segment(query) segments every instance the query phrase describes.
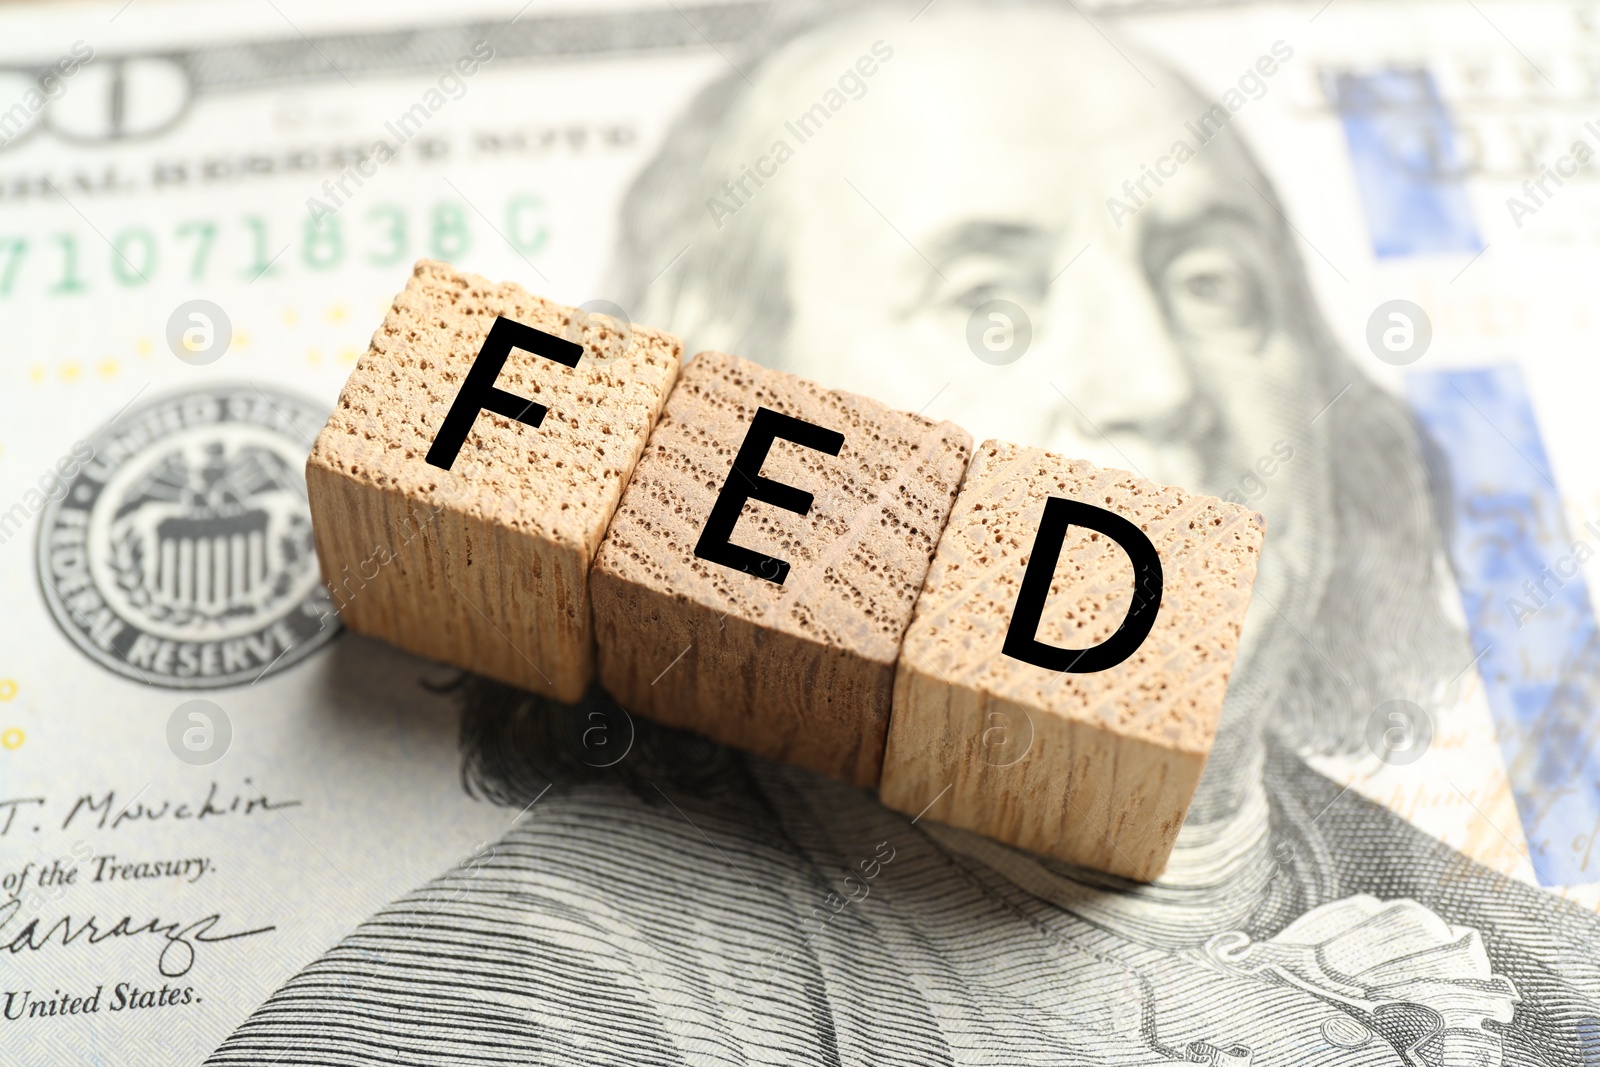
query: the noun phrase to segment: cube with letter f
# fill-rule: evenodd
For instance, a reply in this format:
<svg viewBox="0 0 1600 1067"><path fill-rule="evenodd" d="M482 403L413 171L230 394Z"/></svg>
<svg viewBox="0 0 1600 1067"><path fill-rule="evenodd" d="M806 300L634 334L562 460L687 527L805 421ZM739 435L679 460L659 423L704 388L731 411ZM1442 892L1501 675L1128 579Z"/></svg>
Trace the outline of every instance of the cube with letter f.
<svg viewBox="0 0 1600 1067"><path fill-rule="evenodd" d="M508 284L497 284L422 260L353 371L306 465L318 557L333 609L347 626L423 655L567 701L580 698L594 676L595 658L587 573L614 511L678 373L682 344L664 332L588 317Z"/></svg>

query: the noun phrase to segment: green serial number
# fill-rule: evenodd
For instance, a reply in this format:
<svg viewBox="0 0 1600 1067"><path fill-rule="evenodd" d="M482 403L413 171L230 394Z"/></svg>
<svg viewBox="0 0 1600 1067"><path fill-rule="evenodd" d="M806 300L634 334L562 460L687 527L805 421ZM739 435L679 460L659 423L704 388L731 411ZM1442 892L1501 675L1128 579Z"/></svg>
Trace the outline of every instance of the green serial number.
<svg viewBox="0 0 1600 1067"><path fill-rule="evenodd" d="M103 235L109 279L120 287L135 288L149 284L164 272L183 271L190 281L208 281L231 274L246 282L282 274L292 246L298 243L298 261L307 270L324 273L356 260L372 267L387 267L410 260L420 248L433 258L457 261L471 249L474 238L471 209L457 201L442 201L414 214L399 204L376 204L362 213L347 209L314 221L308 217L298 228L297 240L283 240L287 227L275 235L267 217L243 215L238 228L240 254L231 265L213 252L224 229L217 220L199 219L180 222L167 233L145 225L134 225ZM38 238L0 236L0 297L10 297L24 279L45 280L44 293L54 296L85 294L93 289L84 264L95 257L98 240L65 231ZM482 219L523 256L541 251L549 238L542 199L521 194L506 202L502 229Z"/></svg>

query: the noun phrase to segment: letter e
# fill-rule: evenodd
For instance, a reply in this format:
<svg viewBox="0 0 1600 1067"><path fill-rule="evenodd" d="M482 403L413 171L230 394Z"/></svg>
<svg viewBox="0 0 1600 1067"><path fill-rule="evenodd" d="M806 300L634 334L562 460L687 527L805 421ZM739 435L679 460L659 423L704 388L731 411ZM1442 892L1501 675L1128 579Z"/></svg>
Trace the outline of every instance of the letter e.
<svg viewBox="0 0 1600 1067"><path fill-rule="evenodd" d="M774 441L779 438L836 457L845 442L842 434L761 406L755 415L696 546L695 557L755 575L782 586L790 569L790 563L731 543L730 538L746 500L755 499L803 516L809 512L815 497L809 492L763 477L758 473Z"/></svg>

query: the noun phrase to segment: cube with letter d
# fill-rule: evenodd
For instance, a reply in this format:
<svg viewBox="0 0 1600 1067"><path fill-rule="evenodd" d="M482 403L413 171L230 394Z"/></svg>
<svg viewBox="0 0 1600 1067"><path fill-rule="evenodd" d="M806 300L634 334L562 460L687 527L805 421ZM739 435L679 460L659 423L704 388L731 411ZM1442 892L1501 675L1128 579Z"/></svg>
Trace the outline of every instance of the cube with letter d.
<svg viewBox="0 0 1600 1067"><path fill-rule="evenodd" d="M901 639L965 468L972 442L966 431L727 355L703 352L687 364L617 510L591 576L601 684L627 709L782 762L793 763L861 786L877 784Z"/></svg>
<svg viewBox="0 0 1600 1067"><path fill-rule="evenodd" d="M928 574L899 660L880 796L889 807L979 832L1037 852L1135 879L1152 879L1163 870L1211 747L1250 598L1265 529L1262 516L1244 507L1036 449L988 440L978 447Z"/></svg>

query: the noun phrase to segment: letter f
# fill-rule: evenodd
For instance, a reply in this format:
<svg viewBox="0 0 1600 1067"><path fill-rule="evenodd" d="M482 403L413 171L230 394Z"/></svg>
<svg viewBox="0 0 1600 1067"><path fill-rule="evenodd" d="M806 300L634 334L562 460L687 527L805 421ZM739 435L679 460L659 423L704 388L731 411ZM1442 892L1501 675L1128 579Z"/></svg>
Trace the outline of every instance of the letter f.
<svg viewBox="0 0 1600 1067"><path fill-rule="evenodd" d="M547 411L547 407L497 388L495 383L513 349L521 349L569 367L576 367L583 354L582 346L503 317L497 317L445 418L426 456L426 463L449 471L480 411L488 411L538 429Z"/></svg>

